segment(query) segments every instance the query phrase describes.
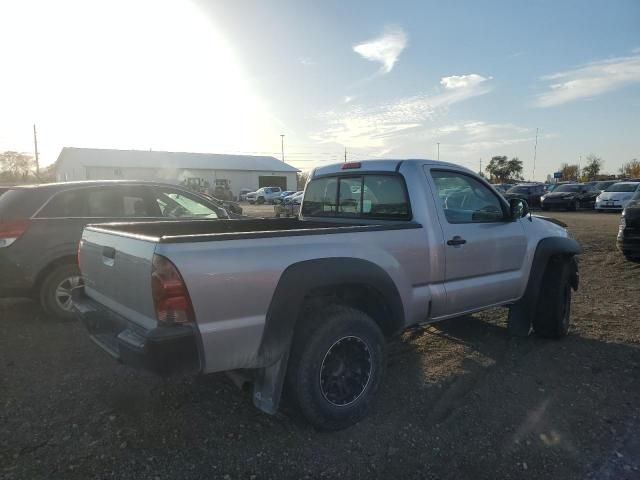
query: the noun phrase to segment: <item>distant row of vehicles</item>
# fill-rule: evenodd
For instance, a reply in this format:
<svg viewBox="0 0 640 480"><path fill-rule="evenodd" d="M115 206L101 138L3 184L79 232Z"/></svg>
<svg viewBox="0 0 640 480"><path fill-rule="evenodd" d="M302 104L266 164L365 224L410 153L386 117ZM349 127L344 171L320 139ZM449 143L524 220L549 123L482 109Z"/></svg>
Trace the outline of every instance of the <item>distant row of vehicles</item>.
<svg viewBox="0 0 640 480"><path fill-rule="evenodd" d="M575 210L582 208L594 209L598 211L622 211L636 192L640 191L640 180L621 181L617 180L581 183L563 182L555 184L527 183L514 185L506 184L498 184L493 186L508 200L517 198L526 200L531 207L538 207L544 210L556 209Z"/></svg>

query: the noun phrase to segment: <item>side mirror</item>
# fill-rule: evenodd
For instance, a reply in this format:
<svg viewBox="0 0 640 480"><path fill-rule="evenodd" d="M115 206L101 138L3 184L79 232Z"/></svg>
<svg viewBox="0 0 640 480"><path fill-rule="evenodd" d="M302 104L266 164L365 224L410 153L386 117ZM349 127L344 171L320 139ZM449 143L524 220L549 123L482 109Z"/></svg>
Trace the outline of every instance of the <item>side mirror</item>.
<svg viewBox="0 0 640 480"><path fill-rule="evenodd" d="M510 220L515 221L526 216L529 212L529 208L528 204L524 199L514 198L509 200L510 212Z"/></svg>

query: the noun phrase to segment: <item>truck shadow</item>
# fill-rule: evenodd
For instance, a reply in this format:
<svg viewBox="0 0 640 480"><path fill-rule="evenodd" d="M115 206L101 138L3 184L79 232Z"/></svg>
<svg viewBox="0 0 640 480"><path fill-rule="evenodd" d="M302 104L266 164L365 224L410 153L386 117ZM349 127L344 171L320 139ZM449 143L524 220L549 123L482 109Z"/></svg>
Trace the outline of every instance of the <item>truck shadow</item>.
<svg viewBox="0 0 640 480"><path fill-rule="evenodd" d="M105 471L125 478L129 465L173 478L204 478L216 464L218 476L247 477L254 475L276 478L331 477L358 478L518 478L528 470L535 477L584 478L589 471L599 473L595 477L625 478L625 467L640 467L640 444L636 432L640 425L640 349L635 345L610 343L572 334L559 342L537 338L513 339L507 335L504 312L498 310L455 319L407 332L389 343L387 372L369 417L349 429L331 433L315 431L287 407L277 416L264 415L253 407L250 394L237 388L223 374L165 380L120 366L94 347L79 324L50 323L36 316L32 302L17 302L1 310L0 386L3 392L6 424L0 432L1 461L19 478L48 477L68 463L74 463L78 478L94 477Z"/></svg>

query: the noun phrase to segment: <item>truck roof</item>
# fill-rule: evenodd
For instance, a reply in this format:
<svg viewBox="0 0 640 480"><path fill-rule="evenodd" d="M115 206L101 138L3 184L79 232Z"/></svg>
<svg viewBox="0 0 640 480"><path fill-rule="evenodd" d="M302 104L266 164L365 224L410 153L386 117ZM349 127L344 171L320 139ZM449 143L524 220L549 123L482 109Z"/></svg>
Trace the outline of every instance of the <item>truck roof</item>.
<svg viewBox="0 0 640 480"><path fill-rule="evenodd" d="M312 172L311 178L327 175L343 173L355 173L359 170L364 171L375 171L382 172L387 171L391 172L398 171L402 163L413 163L437 165L462 169L468 171L472 171L467 168L453 163L427 159L379 159L377 160L365 160L354 162L346 162L346 164L357 164L361 165L346 170L346 172L344 167L345 163L339 163L318 167Z"/></svg>

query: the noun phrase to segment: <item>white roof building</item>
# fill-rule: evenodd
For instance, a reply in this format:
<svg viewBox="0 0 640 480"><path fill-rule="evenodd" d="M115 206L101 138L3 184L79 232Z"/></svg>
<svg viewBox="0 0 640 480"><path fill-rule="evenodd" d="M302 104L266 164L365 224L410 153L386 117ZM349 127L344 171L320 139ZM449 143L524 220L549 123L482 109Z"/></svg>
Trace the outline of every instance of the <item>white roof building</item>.
<svg viewBox="0 0 640 480"><path fill-rule="evenodd" d="M213 186L216 180L227 180L234 195L238 195L241 189L255 190L264 186L278 186L285 190L296 190L297 180L296 175L299 170L271 156L230 155L222 154L128 150L82 148L64 147L55 164L55 172L58 181L105 179L151 180L178 183L187 178L203 178Z"/></svg>

